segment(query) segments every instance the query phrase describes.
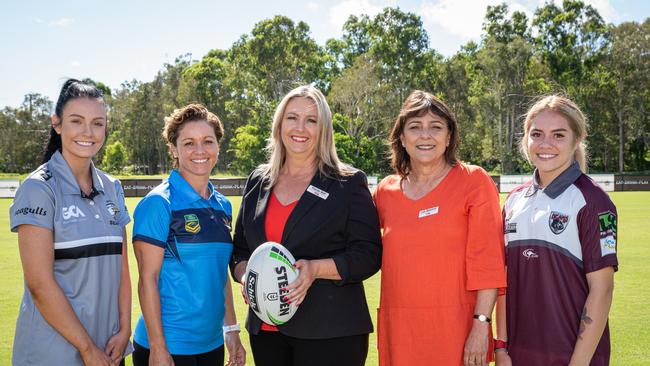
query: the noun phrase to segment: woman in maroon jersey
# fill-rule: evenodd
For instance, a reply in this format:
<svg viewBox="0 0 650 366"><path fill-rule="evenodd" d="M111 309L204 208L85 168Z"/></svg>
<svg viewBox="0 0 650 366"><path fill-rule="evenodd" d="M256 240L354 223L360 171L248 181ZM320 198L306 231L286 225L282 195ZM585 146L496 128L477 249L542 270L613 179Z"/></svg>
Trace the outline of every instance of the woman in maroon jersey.
<svg viewBox="0 0 650 366"><path fill-rule="evenodd" d="M497 325L496 360L498 366L507 365L608 365L610 353L608 315L612 300L614 274L618 265L616 253L617 231L616 209L606 193L586 175L586 118L574 102L562 96L548 96L535 103L527 113L524 123L524 135L521 142L522 152L535 167L533 179L510 193L504 207L507 274L508 280L507 294L499 297L497 304Z"/></svg>

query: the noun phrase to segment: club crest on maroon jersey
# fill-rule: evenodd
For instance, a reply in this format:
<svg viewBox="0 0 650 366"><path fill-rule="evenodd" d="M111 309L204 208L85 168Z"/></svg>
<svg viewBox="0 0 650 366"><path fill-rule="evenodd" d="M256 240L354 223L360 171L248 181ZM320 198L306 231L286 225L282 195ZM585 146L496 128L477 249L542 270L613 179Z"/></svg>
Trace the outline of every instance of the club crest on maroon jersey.
<svg viewBox="0 0 650 366"><path fill-rule="evenodd" d="M563 232L566 228L569 220L569 216L565 214L555 211L551 211L549 218L549 226L552 232L557 235Z"/></svg>

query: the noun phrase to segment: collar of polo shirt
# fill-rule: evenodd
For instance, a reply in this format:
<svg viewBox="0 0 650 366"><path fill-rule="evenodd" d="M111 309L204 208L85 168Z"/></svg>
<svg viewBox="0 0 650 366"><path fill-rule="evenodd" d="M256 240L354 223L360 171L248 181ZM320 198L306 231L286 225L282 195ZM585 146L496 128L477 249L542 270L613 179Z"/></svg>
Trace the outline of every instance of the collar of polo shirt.
<svg viewBox="0 0 650 366"><path fill-rule="evenodd" d="M172 170L172 171L168 179L168 181L172 186L178 190L178 194L183 197L183 201L190 202L194 202L203 199L185 179L181 175L177 170ZM215 192L214 187L210 181L208 181L208 188L210 193L210 197L208 197L208 201L214 197Z"/></svg>
<svg viewBox="0 0 650 366"><path fill-rule="evenodd" d="M61 186L63 194L74 194L81 195L81 190L67 162L59 151L56 151L52 156L49 163L50 172L57 177L57 183ZM99 177L94 165L92 161L90 163L90 167L93 183L91 196L93 197L98 193L104 193L104 186L102 181Z"/></svg>
<svg viewBox="0 0 650 366"><path fill-rule="evenodd" d="M582 173L579 166L578 162L574 161L571 166L564 171L549 184L542 192L552 199L556 198L578 179ZM536 168L533 177L533 188L535 192L540 189L539 178L539 174Z"/></svg>

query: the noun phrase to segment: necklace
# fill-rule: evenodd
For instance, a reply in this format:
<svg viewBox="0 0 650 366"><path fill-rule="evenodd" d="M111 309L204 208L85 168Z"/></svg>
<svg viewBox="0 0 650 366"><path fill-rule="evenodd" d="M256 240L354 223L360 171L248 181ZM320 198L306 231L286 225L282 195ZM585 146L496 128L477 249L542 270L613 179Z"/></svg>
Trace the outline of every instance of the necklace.
<svg viewBox="0 0 650 366"><path fill-rule="evenodd" d="M419 199L423 197L434 189L447 174L451 170L451 166L446 165L439 174L428 180L422 183L417 183L411 180L409 174L404 178L402 182L402 189L405 195L411 199L415 200Z"/></svg>

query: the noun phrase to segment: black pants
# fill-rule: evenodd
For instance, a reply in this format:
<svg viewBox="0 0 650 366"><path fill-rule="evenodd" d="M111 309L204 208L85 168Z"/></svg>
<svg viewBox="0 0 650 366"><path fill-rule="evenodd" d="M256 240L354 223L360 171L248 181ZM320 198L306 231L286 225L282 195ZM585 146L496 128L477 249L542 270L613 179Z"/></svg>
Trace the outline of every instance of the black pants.
<svg viewBox="0 0 650 366"><path fill-rule="evenodd" d="M224 345L211 351L205 353L193 355L176 355L172 354L171 356L174 362L175 366L223 366L224 362ZM149 360L150 350L134 342L133 363L134 366L149 366Z"/></svg>
<svg viewBox="0 0 650 366"><path fill-rule="evenodd" d="M327 339L300 339L284 335L279 332L260 331L258 335L250 335L250 341L253 355L256 366L334 366L364 366L368 351L368 334Z"/></svg>

